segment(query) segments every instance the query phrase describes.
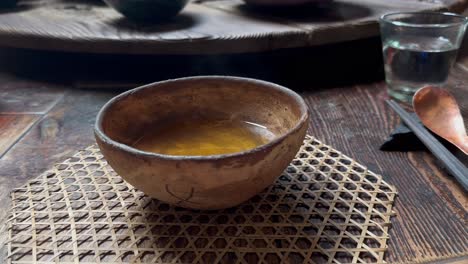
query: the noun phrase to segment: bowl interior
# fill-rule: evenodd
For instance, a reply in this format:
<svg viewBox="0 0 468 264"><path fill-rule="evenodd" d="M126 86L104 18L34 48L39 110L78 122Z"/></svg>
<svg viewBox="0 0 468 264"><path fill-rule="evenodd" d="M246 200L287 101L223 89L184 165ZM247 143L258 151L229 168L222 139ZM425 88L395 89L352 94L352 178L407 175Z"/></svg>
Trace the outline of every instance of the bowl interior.
<svg viewBox="0 0 468 264"><path fill-rule="evenodd" d="M241 78L213 77L195 77L152 84L129 91L111 100L102 110L98 118L98 128L111 139L120 143L131 146L146 132L173 120L184 118L236 119L265 126L269 131L273 133L275 138L283 136L296 127L306 116L306 108L302 100L298 95L287 89L270 83Z"/></svg>

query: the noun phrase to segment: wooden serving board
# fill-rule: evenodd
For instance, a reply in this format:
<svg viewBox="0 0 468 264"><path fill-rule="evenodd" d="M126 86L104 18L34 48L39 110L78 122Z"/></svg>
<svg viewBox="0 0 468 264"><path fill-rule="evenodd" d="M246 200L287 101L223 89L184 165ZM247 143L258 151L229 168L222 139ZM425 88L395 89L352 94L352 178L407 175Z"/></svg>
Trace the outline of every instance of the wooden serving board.
<svg viewBox="0 0 468 264"><path fill-rule="evenodd" d="M443 10L460 11L468 6L468 0L388 0L384 1L368 0L337 0L328 6L302 8L298 11L277 13L251 9L240 0L200 0L191 2L180 15L170 22L157 25L137 25L127 20L98 0L20 0L19 8L0 11L0 45L21 48L93 53L148 54L211 54L253 52L299 47L315 46L378 36L378 18L385 13L397 11L412 11Z"/></svg>

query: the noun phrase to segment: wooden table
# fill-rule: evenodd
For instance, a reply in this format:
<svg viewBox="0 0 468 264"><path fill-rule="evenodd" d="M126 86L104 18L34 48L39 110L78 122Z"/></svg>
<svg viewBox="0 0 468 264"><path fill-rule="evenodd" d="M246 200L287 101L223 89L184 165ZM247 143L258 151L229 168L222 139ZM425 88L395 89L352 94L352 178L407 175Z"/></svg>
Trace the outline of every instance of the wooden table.
<svg viewBox="0 0 468 264"><path fill-rule="evenodd" d="M265 65L257 76L287 84L300 92L308 104L312 113L309 133L367 166L373 171L383 175L384 179L398 188L399 195L395 205L397 216L393 218L386 260L391 263L466 263L468 251L468 232L466 227L468 198L459 185L441 169L432 155L426 152L381 152L379 146L399 121L399 117L384 104L387 97L384 83L380 81L363 84L345 85L324 89L326 85L314 81L301 73L299 78L294 69L283 75ZM52 76L45 76L46 69L40 64L30 64L22 67L11 65L14 61L13 50L1 50L0 55L11 60L0 60L0 220L4 222L9 204L9 191L35 177L58 161L62 160L94 142L92 129L96 114L102 105L120 91L107 89L79 89L76 80L62 80L66 70L60 71L58 64L50 65ZM468 55L468 45L465 45L461 57L450 78L452 89L462 106L466 123L468 119ZM47 81L31 80L27 72L40 72ZM43 62L48 59L42 54L34 54ZM9 71L14 68L19 75L15 76ZM281 57L282 66L288 58ZM53 60L59 61L57 53ZM157 78L162 76L158 69ZM5 241L1 234L0 241Z"/></svg>

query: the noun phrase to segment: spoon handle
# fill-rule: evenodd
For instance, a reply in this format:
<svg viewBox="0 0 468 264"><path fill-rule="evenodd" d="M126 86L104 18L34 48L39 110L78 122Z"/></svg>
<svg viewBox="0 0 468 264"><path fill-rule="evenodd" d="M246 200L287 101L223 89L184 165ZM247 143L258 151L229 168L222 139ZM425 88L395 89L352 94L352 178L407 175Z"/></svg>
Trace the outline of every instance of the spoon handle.
<svg viewBox="0 0 468 264"><path fill-rule="evenodd" d="M449 151L431 134L415 119L410 115L393 100L387 100L387 102L392 109L400 116L403 121L423 143L433 154L436 158L440 160L446 167L446 168L456 179L463 187L468 192L468 170L466 166L459 160Z"/></svg>

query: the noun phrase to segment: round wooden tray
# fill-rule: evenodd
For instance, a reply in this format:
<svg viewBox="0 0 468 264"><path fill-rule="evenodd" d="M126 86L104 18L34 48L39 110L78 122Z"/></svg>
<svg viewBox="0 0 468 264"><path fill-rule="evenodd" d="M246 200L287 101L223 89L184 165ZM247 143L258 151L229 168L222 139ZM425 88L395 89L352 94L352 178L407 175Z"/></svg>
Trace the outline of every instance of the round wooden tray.
<svg viewBox="0 0 468 264"><path fill-rule="evenodd" d="M302 8L298 10L266 12L249 8L240 0L200 0L191 2L180 15L170 22L157 25L137 25L127 20L98 0L21 0L18 9L0 10L0 45L21 48L93 53L148 54L210 54L252 52L298 47L314 46L366 38L378 35L378 19L380 15L391 11L461 10L468 5L467 0L444 0L440 1L422 0L390 0L386 1L364 0L337 0L329 6Z"/></svg>

